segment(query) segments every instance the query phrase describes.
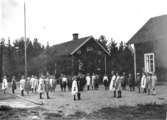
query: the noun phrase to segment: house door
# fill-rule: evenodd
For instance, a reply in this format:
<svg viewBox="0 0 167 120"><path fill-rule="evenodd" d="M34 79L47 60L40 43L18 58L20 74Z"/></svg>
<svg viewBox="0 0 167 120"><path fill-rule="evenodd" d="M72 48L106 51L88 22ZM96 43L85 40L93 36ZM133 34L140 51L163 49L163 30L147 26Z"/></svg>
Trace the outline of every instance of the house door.
<svg viewBox="0 0 167 120"><path fill-rule="evenodd" d="M149 72L154 73L155 71L155 62L154 53L147 53L145 54L144 55L144 66L145 72Z"/></svg>

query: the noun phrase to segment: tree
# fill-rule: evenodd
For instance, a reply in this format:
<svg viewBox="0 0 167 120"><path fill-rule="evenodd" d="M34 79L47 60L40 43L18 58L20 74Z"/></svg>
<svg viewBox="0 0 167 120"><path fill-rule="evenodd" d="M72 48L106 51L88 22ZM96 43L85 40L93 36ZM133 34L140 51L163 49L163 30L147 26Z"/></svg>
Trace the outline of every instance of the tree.
<svg viewBox="0 0 167 120"><path fill-rule="evenodd" d="M101 35L98 40L98 41L102 46L103 44L103 48L104 46L107 50L107 41L105 36L103 35Z"/></svg>

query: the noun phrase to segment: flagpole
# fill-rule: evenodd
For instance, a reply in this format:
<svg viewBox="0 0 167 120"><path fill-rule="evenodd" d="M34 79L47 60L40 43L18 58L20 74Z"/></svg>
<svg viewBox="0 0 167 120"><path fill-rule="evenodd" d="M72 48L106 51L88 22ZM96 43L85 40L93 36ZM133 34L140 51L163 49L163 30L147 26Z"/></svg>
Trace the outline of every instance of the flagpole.
<svg viewBox="0 0 167 120"><path fill-rule="evenodd" d="M24 49L25 52L24 56L25 54L25 79L27 79L27 47L26 34L26 5L24 0L24 47L25 51Z"/></svg>
<svg viewBox="0 0 167 120"><path fill-rule="evenodd" d="M137 75L136 70L137 72L136 67L136 49L134 44L134 79L136 82L136 73Z"/></svg>

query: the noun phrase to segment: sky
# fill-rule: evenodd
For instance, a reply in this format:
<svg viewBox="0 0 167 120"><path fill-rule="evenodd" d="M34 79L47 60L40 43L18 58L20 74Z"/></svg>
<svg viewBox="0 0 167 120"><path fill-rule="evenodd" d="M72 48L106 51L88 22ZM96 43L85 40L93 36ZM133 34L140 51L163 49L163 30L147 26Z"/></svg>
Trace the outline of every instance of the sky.
<svg viewBox="0 0 167 120"><path fill-rule="evenodd" d="M26 10L27 36L31 39L38 38L41 43L45 45L48 41L50 45L61 43L67 41L72 40L72 33L79 33L79 37L83 37L92 35L94 38L98 38L102 35L105 35L107 40L113 39L118 42L122 41L127 42L148 20L152 17L167 14L166 0L4 0L0 0L0 38L5 38L6 40L9 38L13 41L23 36L24 36L24 2L25 1L26 5Z"/></svg>

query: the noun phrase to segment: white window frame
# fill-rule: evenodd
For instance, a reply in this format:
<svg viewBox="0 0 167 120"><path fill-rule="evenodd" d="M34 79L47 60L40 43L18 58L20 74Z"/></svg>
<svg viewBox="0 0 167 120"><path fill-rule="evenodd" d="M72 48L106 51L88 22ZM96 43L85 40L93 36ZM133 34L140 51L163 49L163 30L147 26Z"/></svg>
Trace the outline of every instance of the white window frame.
<svg viewBox="0 0 167 120"><path fill-rule="evenodd" d="M145 72L147 72L154 73L155 71L155 57L154 53L145 53L144 56L144 68ZM152 65L153 68L151 70L151 63ZM151 58L152 55L152 59ZM152 64L151 62L152 61Z"/></svg>

